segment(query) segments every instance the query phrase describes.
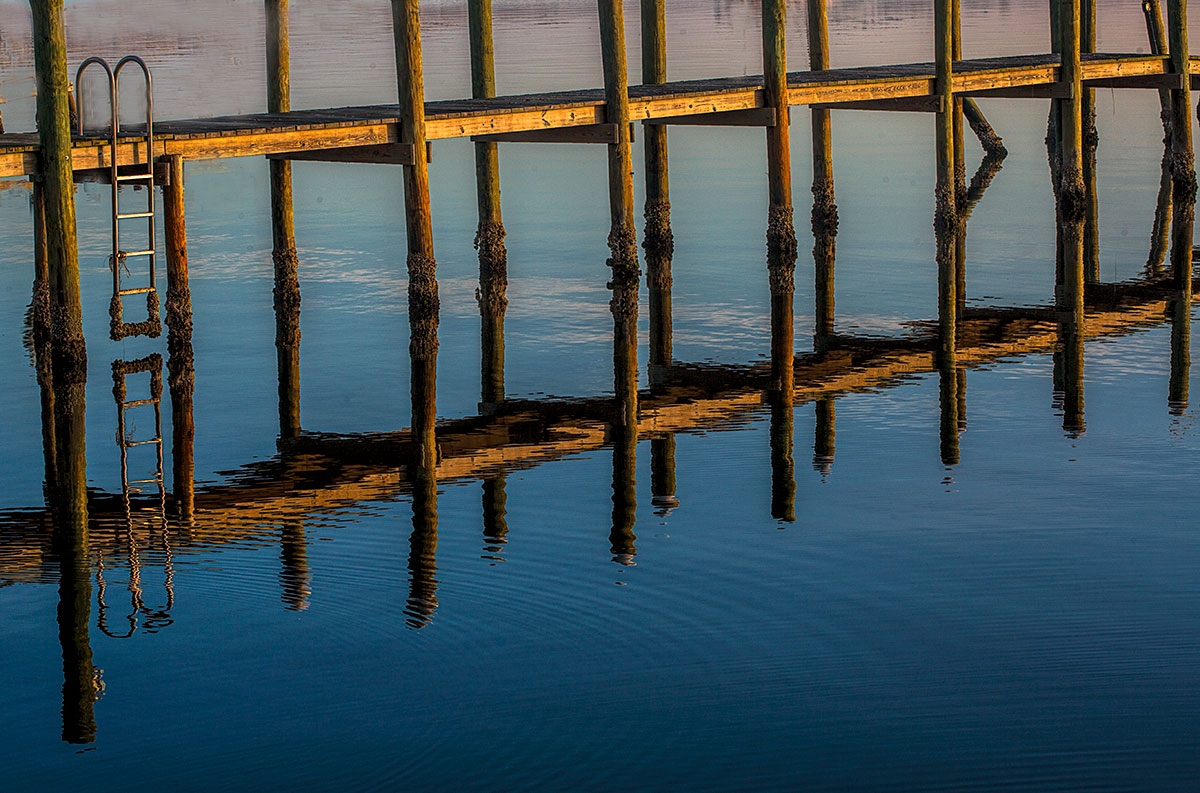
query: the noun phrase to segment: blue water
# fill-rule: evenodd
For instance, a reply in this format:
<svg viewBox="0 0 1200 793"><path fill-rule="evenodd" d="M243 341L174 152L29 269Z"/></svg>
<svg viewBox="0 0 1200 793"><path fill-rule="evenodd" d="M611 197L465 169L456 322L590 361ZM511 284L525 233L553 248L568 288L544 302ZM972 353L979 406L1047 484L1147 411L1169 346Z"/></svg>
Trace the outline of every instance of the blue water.
<svg viewBox="0 0 1200 793"><path fill-rule="evenodd" d="M1191 407L1168 400L1173 332L1167 296L1150 292L1119 310L1094 306L1084 353L1085 432L1069 431L1055 387L1055 324L1005 327L966 367L957 463L944 457L938 371L893 349L891 370L862 357L817 377L801 367L795 409L774 416L744 367L765 365L771 340L764 249L766 174L761 129L671 129L675 360L716 370L716 385L657 403L648 395L648 307L643 287L640 359L645 415L631 473L594 408L492 445L448 423L447 434L477 444L476 456L447 452L436 496L436 524L386 452L302 455L279 443L267 166L259 159L187 163L186 200L195 332L195 525L156 519L153 498L135 502L132 534L124 521L110 361L166 352L165 340L108 341L108 188L85 185L78 194L85 329L88 341L87 464L93 503L87 579L63 578L46 521L39 390L22 337L32 275L28 190L0 190L0 437L0 761L4 790L499 790L1194 790L1199 773L1200 544L1193 530L1200 442ZM301 424L308 433L387 433L410 424L401 172L386 167L298 163L293 176L303 309ZM506 392L543 416L560 400L609 398L613 384L604 148L512 145L500 149L510 280L506 348ZM926 115L833 113L838 202L837 333L860 338L907 339L938 314L932 220L933 127ZM150 52L163 116L261 110L261 10L251 3L195 14L172 2L145 12L87 0L70 5L71 63L91 53ZM1054 300L1054 210L1044 151L1046 101L980 101L1011 153L968 224L968 308L1048 307ZM474 181L469 143L437 142L431 173L441 300L438 415L448 421L478 415L480 393ZM1154 93L1098 91L1101 281L1138 279L1147 259L1162 148ZM386 7L293 4L294 107L391 100L395 93ZM576 2L496 4L497 63L502 92L598 85L594 7ZM759 71L757 3L668 4L673 79ZM929 59L929 10L921 4L881 2L835 6L831 20L835 66ZM91 593L85 640L95 664L93 728L81 743L64 742L64 659L79 648L59 635L60 597L81 586ZM1044 3L963 3L968 56L1044 51ZM807 111L794 109L792 142L800 256L795 290L797 354L808 361L814 300L807 199L811 179ZM465 14L456 4L423 4L430 97L466 94ZM0 3L3 115L10 132L32 124L30 64L20 42L24 4ZM1138 3L1108 1L1100 4L1101 49L1136 52L1145 40ZM665 438L674 437L675 503L651 479ZM806 63L803 4L789 7L792 68ZM794 478L794 521L773 517L773 480ZM772 459L771 437L792 415L794 468ZM623 531L613 488L633 475L633 527ZM504 525L485 515L484 492L505 490ZM173 444L169 397L162 403L168 491ZM131 472L152 472L153 452L131 451ZM833 401L837 422L818 421L817 393ZM138 438L152 432L150 412L131 413ZM981 157L968 138L968 172Z"/></svg>

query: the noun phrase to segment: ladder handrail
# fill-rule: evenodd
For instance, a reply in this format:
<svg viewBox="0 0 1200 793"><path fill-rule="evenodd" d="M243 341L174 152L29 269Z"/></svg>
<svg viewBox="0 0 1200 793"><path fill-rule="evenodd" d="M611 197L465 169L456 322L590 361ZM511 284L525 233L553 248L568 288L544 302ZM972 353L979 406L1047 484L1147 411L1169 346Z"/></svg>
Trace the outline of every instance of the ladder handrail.
<svg viewBox="0 0 1200 793"><path fill-rule="evenodd" d="M104 69L109 79L110 117L109 138L110 142L109 167L111 189L112 219L111 223L112 245L110 261L113 283L113 296L110 305L111 328L110 335L115 341L130 335L158 336L161 328L157 312L158 302L156 279L157 246L155 225L157 210L153 179L154 168L153 91L151 70L143 59L135 55L128 55L121 58L113 69L104 58L94 56L83 60L76 72L78 99L78 133L84 136L84 92L82 77L88 67L98 65ZM121 174L118 163L119 140L121 133L119 105L119 78L124 68L131 63L140 67L145 83L146 115L144 129L146 173ZM149 288L122 291L120 269L129 256L147 256ZM119 193L121 181L146 181L147 197L146 212L121 214ZM143 250L122 251L120 237L120 220L142 218L147 222L148 243ZM148 317L145 323L127 323L123 321L122 295L146 292Z"/></svg>

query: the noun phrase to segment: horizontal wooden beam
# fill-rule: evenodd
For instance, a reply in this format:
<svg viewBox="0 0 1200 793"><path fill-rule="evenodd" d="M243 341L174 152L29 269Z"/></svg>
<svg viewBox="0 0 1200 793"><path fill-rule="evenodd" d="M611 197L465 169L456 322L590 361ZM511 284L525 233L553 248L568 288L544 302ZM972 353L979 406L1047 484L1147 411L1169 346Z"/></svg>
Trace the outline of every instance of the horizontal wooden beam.
<svg viewBox="0 0 1200 793"><path fill-rule="evenodd" d="M1021 85L955 92L957 96L989 98L1060 99L1072 99L1072 93L1070 84L1057 82L1039 85Z"/></svg>
<svg viewBox="0 0 1200 793"><path fill-rule="evenodd" d="M1087 88L1119 88L1142 89L1160 89L1175 90L1183 88L1183 75L1174 73L1167 74L1104 78L1083 80L1083 85Z"/></svg>
<svg viewBox="0 0 1200 793"><path fill-rule="evenodd" d="M90 168L88 169L75 169L73 175L75 183L89 183L112 184L111 168ZM170 182L170 171L169 164L163 161L159 161L154 164L153 173L153 183L157 186L168 186ZM132 173L138 171L145 173L145 165L131 167L123 166L119 169L123 174ZM131 181L123 183L138 186L144 185L144 182Z"/></svg>
<svg viewBox="0 0 1200 793"><path fill-rule="evenodd" d="M703 114L646 119L643 124L651 126L682 125L773 127L776 123L776 115L774 109L763 107L738 110L722 111Z"/></svg>
<svg viewBox="0 0 1200 793"><path fill-rule="evenodd" d="M617 124L599 123L580 126L573 126L554 129L542 129L471 136L471 140L475 142L563 143L615 144L619 141Z"/></svg>
<svg viewBox="0 0 1200 793"><path fill-rule="evenodd" d="M415 162L413 144L392 143L316 150L296 151L266 155L267 159L277 160L383 164L402 165L411 165Z"/></svg>
<svg viewBox="0 0 1200 793"><path fill-rule="evenodd" d="M899 112L941 112L943 108L941 96L917 96L891 99L879 99L875 100L815 103L810 106L814 109L841 110L890 111Z"/></svg>

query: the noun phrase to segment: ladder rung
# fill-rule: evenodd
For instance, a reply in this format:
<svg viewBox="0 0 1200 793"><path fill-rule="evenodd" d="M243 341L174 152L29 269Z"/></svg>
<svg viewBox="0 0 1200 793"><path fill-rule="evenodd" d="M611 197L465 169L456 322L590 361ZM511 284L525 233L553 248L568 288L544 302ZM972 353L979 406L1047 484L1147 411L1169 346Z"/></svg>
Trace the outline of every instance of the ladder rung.
<svg viewBox="0 0 1200 793"><path fill-rule="evenodd" d="M153 178L153 173L141 173L139 174L120 174L116 177L118 181L122 181L149 180Z"/></svg>
<svg viewBox="0 0 1200 793"><path fill-rule="evenodd" d="M130 441L128 440L124 441L124 445L128 448L133 447L150 444L157 444L161 443L161 438L141 441Z"/></svg>
<svg viewBox="0 0 1200 793"><path fill-rule="evenodd" d="M150 249L141 250L135 251L123 251L122 253L125 257L136 256L142 256L153 255L156 251L152 248Z"/></svg>
<svg viewBox="0 0 1200 793"><path fill-rule="evenodd" d="M120 214L116 215L116 219L122 219L145 218L153 217L155 213L150 211L145 212Z"/></svg>
<svg viewBox="0 0 1200 793"><path fill-rule="evenodd" d="M149 484L158 484L162 482L162 478L155 478L153 479L135 480L131 480L127 481L126 485Z"/></svg>
<svg viewBox="0 0 1200 793"><path fill-rule="evenodd" d="M123 407L127 408L152 404L156 404L160 400L152 399L142 399L140 400L132 400L123 402Z"/></svg>
<svg viewBox="0 0 1200 793"><path fill-rule="evenodd" d="M140 294L144 294L156 291L156 287L138 287L140 288L135 288L120 290L118 294L124 296Z"/></svg>

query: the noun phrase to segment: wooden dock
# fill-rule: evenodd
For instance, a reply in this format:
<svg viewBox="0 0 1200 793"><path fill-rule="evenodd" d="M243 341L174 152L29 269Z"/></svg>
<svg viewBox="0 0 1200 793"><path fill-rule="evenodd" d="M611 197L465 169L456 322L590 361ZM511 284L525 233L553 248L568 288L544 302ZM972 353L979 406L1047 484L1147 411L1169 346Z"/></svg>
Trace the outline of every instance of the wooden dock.
<svg viewBox="0 0 1200 793"><path fill-rule="evenodd" d="M296 155L288 158L393 164L411 163L411 152L402 148L398 105L371 105L155 122L156 155L198 160L263 155ZM608 123L603 89L430 102L424 106L427 141L493 135L500 141L611 143L615 137ZM790 106L828 106L834 109L917 111L935 112L938 108L934 63L789 72L788 99ZM722 126L770 126L761 75L630 86L629 113L633 121ZM1060 55L1030 55L954 62L953 94L964 97L1064 98ZM1082 79L1085 87L1164 89L1179 87L1183 77L1173 73L1167 57L1135 54L1083 54ZM0 134L0 177L32 177L38 173L38 137L36 133ZM73 139L72 163L76 172L109 168L112 154L106 131ZM133 126L117 151L118 166L146 163L144 136ZM1200 75L1191 75L1192 88L1200 87Z"/></svg>

